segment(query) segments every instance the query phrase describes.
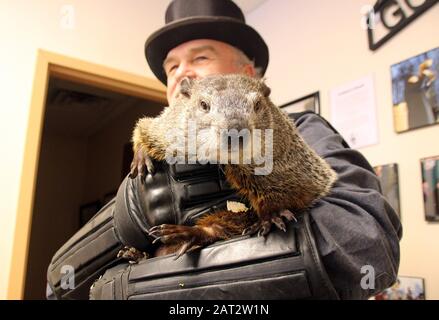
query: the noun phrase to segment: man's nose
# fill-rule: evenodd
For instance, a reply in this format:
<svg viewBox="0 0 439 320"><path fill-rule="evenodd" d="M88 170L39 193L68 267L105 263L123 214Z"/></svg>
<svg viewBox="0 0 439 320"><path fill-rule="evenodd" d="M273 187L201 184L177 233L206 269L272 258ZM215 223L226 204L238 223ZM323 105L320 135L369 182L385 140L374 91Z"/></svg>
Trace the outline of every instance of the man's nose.
<svg viewBox="0 0 439 320"><path fill-rule="evenodd" d="M182 79L186 77L191 78L191 79L196 78L196 73L194 69L190 66L190 64L185 63L181 63L176 71L175 75L177 84L178 83L180 83Z"/></svg>

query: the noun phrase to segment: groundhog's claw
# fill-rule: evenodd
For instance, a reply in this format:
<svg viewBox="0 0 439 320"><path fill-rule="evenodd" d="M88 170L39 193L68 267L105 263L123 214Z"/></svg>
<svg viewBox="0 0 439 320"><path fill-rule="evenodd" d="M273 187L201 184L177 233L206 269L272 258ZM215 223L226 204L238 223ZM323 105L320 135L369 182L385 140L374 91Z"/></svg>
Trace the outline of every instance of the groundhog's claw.
<svg viewBox="0 0 439 320"><path fill-rule="evenodd" d="M297 220L295 216L290 210L287 209L282 211L279 214L280 216L285 218L289 221L295 220L293 221L297 222Z"/></svg>
<svg viewBox="0 0 439 320"><path fill-rule="evenodd" d="M140 147L135 153L130 169L130 178L134 178L138 175L140 175L143 179L145 176L145 168L150 174L154 174L155 170L153 162L149 155L144 147Z"/></svg>
<svg viewBox="0 0 439 320"><path fill-rule="evenodd" d="M148 254L144 252L142 252L133 247L127 246L118 251L117 258L121 258L130 262L128 263L137 263L141 260L146 259L148 258Z"/></svg>
<svg viewBox="0 0 439 320"><path fill-rule="evenodd" d="M258 232L258 236L264 236L264 237L270 232L271 228L271 222L267 221L263 221L261 224L261 226Z"/></svg>
<svg viewBox="0 0 439 320"><path fill-rule="evenodd" d="M257 232L258 236L265 236L270 232L271 226L272 223L270 221L266 220L262 221L259 221L255 223L249 227L245 229L242 233L242 235L253 235Z"/></svg>
<svg viewBox="0 0 439 320"><path fill-rule="evenodd" d="M260 221L257 222L253 224L249 227L243 230L242 235L252 235L259 231L260 230L262 226L262 222Z"/></svg>
<svg viewBox="0 0 439 320"><path fill-rule="evenodd" d="M290 210L286 209L281 211L276 215L275 215L271 218L271 222L275 224L279 229L285 232L286 232L286 226L282 218L284 218L288 221L292 221L293 220L297 222L297 220L295 217L295 216Z"/></svg>
<svg viewBox="0 0 439 320"><path fill-rule="evenodd" d="M190 252L201 247L209 242L209 235L201 228L197 226L172 225L164 224L153 227L149 231L149 235L157 238L152 242L155 243L159 241L165 244L181 244L181 245L176 254L175 259L178 259L182 254Z"/></svg>
<svg viewBox="0 0 439 320"><path fill-rule="evenodd" d="M273 223L281 230L285 232L286 232L286 228L285 224L282 219L281 217L273 217L272 220Z"/></svg>
<svg viewBox="0 0 439 320"><path fill-rule="evenodd" d="M181 256L186 253L188 253L202 247L201 245L197 245L193 243L191 242L193 241L188 241L190 242L185 242L178 251L174 260L176 260Z"/></svg>
<svg viewBox="0 0 439 320"><path fill-rule="evenodd" d="M271 217L272 218L264 219L260 220L244 230L241 235L252 235L257 232L259 236L265 236L269 233L271 229L271 225L274 224L282 231L286 232L286 227L285 223L282 218L284 218L289 221L295 220L297 223L297 220L294 215L290 210L281 210L278 214Z"/></svg>

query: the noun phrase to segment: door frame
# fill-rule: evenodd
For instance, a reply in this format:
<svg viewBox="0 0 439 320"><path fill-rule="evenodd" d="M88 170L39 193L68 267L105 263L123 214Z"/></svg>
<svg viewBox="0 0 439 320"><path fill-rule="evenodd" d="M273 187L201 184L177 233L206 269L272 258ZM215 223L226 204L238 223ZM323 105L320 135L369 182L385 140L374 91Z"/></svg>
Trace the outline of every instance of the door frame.
<svg viewBox="0 0 439 320"><path fill-rule="evenodd" d="M166 106L166 88L159 81L96 64L39 49L37 53L37 59L29 115L19 193L19 199L16 216L16 222L8 288L8 299L23 299L32 219L37 173L39 162L41 140L44 120L47 89L50 77L54 77L84 84L161 103Z"/></svg>

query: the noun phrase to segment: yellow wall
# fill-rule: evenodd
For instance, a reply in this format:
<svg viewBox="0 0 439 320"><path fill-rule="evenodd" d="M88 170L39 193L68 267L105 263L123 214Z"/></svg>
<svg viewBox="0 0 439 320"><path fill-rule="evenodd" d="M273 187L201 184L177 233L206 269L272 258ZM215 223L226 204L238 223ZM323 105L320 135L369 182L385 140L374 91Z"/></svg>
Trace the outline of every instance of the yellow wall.
<svg viewBox="0 0 439 320"><path fill-rule="evenodd" d="M401 243L401 256L400 275L425 277L426 297L430 299L439 299L439 225L425 222L421 184L421 173L419 159L428 156L439 155L439 125L396 135L393 128L390 65L439 46L439 5L435 6L375 52L369 51L366 33L361 27L361 7L366 4L374 4L376 1L358 0L337 0L333 1L319 0L296 1L286 0L268 0L249 15L248 22L261 32L270 47L270 65L267 73L268 83L272 86L274 100L279 103L284 103L320 89L324 117L330 118L329 90L337 86L370 74L374 74L377 106L378 110L379 144L361 150L373 165L385 164L395 162L399 164L402 217L404 233Z"/></svg>

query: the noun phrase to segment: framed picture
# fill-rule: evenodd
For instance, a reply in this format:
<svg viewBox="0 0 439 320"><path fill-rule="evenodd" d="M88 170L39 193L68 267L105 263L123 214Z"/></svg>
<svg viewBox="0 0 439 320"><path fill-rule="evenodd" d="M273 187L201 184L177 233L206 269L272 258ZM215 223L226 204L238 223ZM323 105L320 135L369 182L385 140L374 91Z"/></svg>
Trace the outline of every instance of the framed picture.
<svg viewBox="0 0 439 320"><path fill-rule="evenodd" d="M101 208L102 206L100 201L95 201L82 205L80 208L80 227L84 226Z"/></svg>
<svg viewBox="0 0 439 320"><path fill-rule="evenodd" d="M280 106L283 110L289 114L307 111L312 111L318 114L320 114L320 97L319 92L316 92L311 94L295 100L287 103Z"/></svg>
<svg viewBox="0 0 439 320"><path fill-rule="evenodd" d="M439 47L391 66L393 107L394 127L396 132L402 132L439 123L439 79Z"/></svg>
<svg viewBox="0 0 439 320"><path fill-rule="evenodd" d="M399 178L398 177L398 165L395 163L390 164L377 166L373 167L375 171L380 180L381 185L383 194L400 218L401 217L400 208Z"/></svg>
<svg viewBox="0 0 439 320"><path fill-rule="evenodd" d="M413 277L399 276L396 282L392 287L387 289L374 297L374 300L425 300L425 286L423 278Z"/></svg>
<svg viewBox="0 0 439 320"><path fill-rule="evenodd" d="M425 219L428 221L439 221L439 156L421 159L422 180L422 189L423 193L424 205Z"/></svg>

